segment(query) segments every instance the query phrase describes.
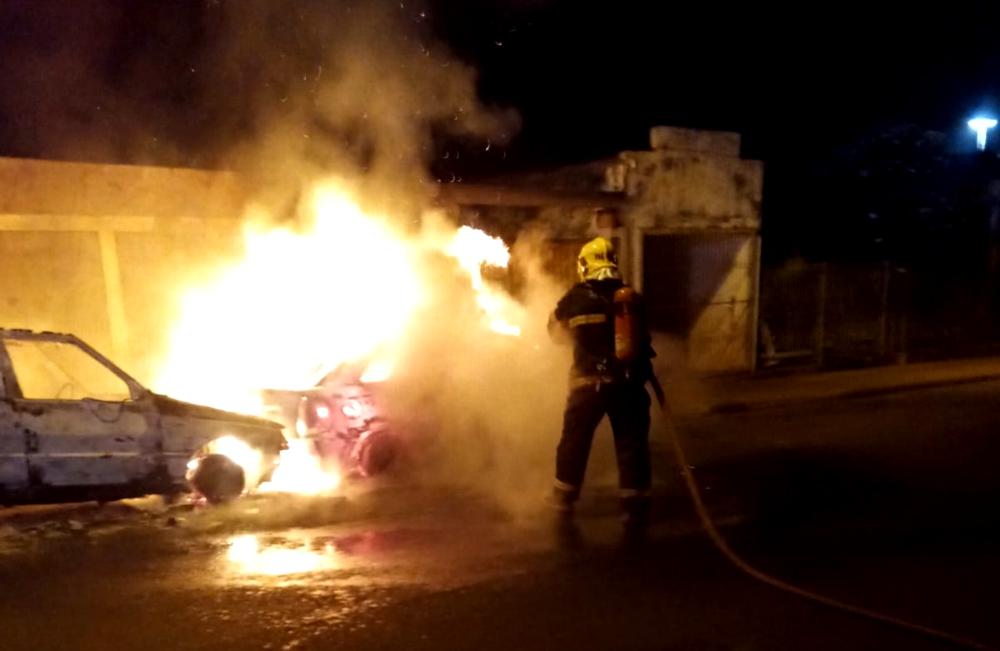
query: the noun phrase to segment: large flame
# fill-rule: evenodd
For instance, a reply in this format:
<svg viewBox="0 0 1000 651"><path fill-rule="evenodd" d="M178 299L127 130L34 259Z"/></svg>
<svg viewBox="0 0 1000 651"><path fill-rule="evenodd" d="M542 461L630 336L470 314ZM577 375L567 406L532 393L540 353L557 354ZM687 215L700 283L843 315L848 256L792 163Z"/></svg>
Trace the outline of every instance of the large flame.
<svg viewBox="0 0 1000 651"><path fill-rule="evenodd" d="M366 215L346 193L329 184L313 192L313 222L306 231L269 227L253 221L245 230L245 258L204 285L192 289L184 296L180 318L173 331L169 356L155 387L173 396L245 413L261 414L260 390L264 388L306 388L340 363L363 359L384 344L402 336L416 307L421 303L423 289L413 271L413 250L384 217Z"/></svg>
<svg viewBox="0 0 1000 651"><path fill-rule="evenodd" d="M507 302L499 292L489 287L484 280L482 270L484 266L504 268L508 266L510 258L509 250L500 238L492 237L480 230L463 225L456 232L446 248L446 253L455 259L463 270L469 274L478 304L488 317L490 328L498 333L513 336L520 336L520 327L509 322L503 315Z"/></svg>
<svg viewBox="0 0 1000 651"><path fill-rule="evenodd" d="M273 492L294 493L308 495L319 495L333 492L340 486L341 476L337 469L324 464L318 456L309 441L298 439L289 441L288 449L281 451L278 464L274 471L270 480L259 487L259 492Z"/></svg>
<svg viewBox="0 0 1000 651"><path fill-rule="evenodd" d="M469 276L469 287L483 315L484 326L504 335L518 336L521 327L512 322L513 300L483 279L483 266L506 267L510 256L504 242L474 228L436 225L416 232L402 230L384 215L368 214L338 184L329 182L318 185L310 194L311 222L299 229L269 226L257 215L245 229L245 256L201 285L187 290L172 334L169 353L154 386L160 391L182 399L245 413L264 416L261 389L303 389L314 385L319 379L342 364L366 364L365 381L385 380L397 364L392 353L400 349L420 307L431 297L435 285L423 274L423 256L444 254ZM293 445L284 455L267 488L271 490L310 493L328 492L339 484L339 474L326 468L303 447Z"/></svg>

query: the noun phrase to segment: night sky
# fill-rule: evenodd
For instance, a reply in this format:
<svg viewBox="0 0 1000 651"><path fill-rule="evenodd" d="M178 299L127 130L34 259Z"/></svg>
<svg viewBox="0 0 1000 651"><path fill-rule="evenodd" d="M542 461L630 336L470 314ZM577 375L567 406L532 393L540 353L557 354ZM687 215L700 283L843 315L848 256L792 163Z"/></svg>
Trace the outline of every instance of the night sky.
<svg viewBox="0 0 1000 651"><path fill-rule="evenodd" d="M836 2L824 10L815 2L798 10L761 9L762 3L734 3L733 8L715 3L590 2L484 2L492 8L470 8L481 3L443 3L440 32L462 56L476 62L481 71L484 96L513 103L523 112L525 124L520 144L535 157L582 157L645 144L645 126L660 123L741 131L745 136L745 155L768 159L807 152L849 139L881 125L913 121L938 129L955 128L974 108L993 105L1000 86L1000 7L995 3L949 3L946 10L919 10L912 4L870 3L863 9Z"/></svg>
<svg viewBox="0 0 1000 651"><path fill-rule="evenodd" d="M744 156L763 159L768 169L767 210L776 215L795 211L797 175L807 163L821 162L830 151L880 129L910 123L971 139L963 122L973 111L1000 108L1000 2L934 4L935 9L919 9L915 3L793 4L787 10L761 3L585 2L578 0L431 0L394 2L385 3L405 21L419 22L418 37L445 43L455 56L479 70L478 92L485 104L513 107L521 114L521 130L509 145L481 149L480 144L439 139L430 165L442 167L440 156L455 148L465 149L462 168L468 178L607 156L624 149L647 147L648 127L659 124L740 131L744 137ZM213 18L225 4L231 13L238 2L219 0L174 0L166 2L6 0L0 3L0 155L215 166L223 150L239 142L245 125L213 114L238 114L239 93L231 92L229 111L207 105L199 85L212 61ZM119 138L141 116L146 142L139 157L134 147L101 147ZM363 3L303 1L299 4L335 15L343 6ZM71 83L83 74L99 80L80 91ZM285 0L293 34L295 2Z"/></svg>

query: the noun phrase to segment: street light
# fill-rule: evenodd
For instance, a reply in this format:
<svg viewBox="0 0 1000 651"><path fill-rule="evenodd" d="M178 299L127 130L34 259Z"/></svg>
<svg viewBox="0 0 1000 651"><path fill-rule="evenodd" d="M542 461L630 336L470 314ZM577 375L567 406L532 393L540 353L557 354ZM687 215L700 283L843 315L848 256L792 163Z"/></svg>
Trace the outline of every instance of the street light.
<svg viewBox="0 0 1000 651"><path fill-rule="evenodd" d="M995 118L977 117L968 121L968 125L976 134L976 146L979 151L984 151L986 147L988 131L997 126L998 122Z"/></svg>

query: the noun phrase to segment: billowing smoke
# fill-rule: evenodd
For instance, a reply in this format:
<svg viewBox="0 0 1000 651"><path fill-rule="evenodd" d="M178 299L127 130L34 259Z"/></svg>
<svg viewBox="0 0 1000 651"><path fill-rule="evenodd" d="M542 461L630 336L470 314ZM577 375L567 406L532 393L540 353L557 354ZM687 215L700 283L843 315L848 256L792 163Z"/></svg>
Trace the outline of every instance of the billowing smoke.
<svg viewBox="0 0 1000 651"><path fill-rule="evenodd" d="M432 434L422 468L430 478L483 488L511 505L527 494L536 503L550 474L566 378L566 355L549 342L543 327L558 291L538 264L538 238L524 238L513 246L520 276L517 305L506 299L523 331L519 338L490 331L468 276L429 236L426 215L436 188L428 167L442 142L504 144L518 129L518 114L509 108L484 106L477 95L477 72L433 38L431 7L417 0L182 0L166 3L85 0L69 3L5 0L0 6L4 38L0 45L0 140L10 154L90 161L234 169L245 178L253 232L242 258L229 259L212 250L217 274L179 268L169 275L177 285L158 295L187 297L181 314L157 314L147 322L168 324L174 335L164 374L183 396L198 400L198 386L230 388L234 379L252 377L271 360L297 359L314 342L318 363L339 353L342 342L330 340L346 331L362 339L390 331L378 308L408 301L401 294L414 280L391 275L414 273L428 293L404 320L408 329L394 352L399 358L389 409L394 420ZM370 216L378 215L402 245L362 249L362 241L386 242L356 218L326 218L318 238L313 190L331 184L347 192ZM328 301L334 309L316 310L310 301ZM282 385L286 378L277 374L259 381ZM145 309L171 311L166 302ZM246 336L246 346L232 346L238 336Z"/></svg>
<svg viewBox="0 0 1000 651"><path fill-rule="evenodd" d="M428 33L428 11L418 2L274 2L265 0L226 4L223 11L224 29L210 56L219 88L229 87L237 79L238 94L211 99L221 103L217 111L238 114L245 133L239 145L228 152L225 160L253 178L263 180L286 203L296 197L287 195L305 179L333 172L352 182L365 205L381 211L403 213L420 207L435 193L426 169L435 152L435 137L480 139L498 143L509 141L519 126L516 111L484 107L477 97L475 70L454 57Z"/></svg>
<svg viewBox="0 0 1000 651"><path fill-rule="evenodd" d="M569 364L568 349L553 345L546 330L546 319L562 289L541 269L540 240L530 233L520 238L513 250L517 271L524 279L524 290L519 297L521 336L502 337L485 327L467 291L467 282L445 263L431 273L438 290L407 339L399 377L390 386L391 419L402 424L410 423L431 445L421 467L428 481L451 483L480 490L514 513L525 513L542 506L541 498L552 482L554 448L558 439Z"/></svg>
<svg viewBox="0 0 1000 651"><path fill-rule="evenodd" d="M247 352L247 364L301 353L302 342L316 341L317 358L330 346L322 340L346 331L370 334L384 324L371 321L387 313L407 324L406 334L392 347L396 363L387 403L393 423L427 441L418 458L419 477L483 490L511 509L538 505L551 476L569 357L549 341L544 324L560 290L542 270L539 234L526 235L513 245L519 281L518 299L502 298L523 331L515 338L491 331L471 281L441 243L457 225L428 210L434 191L427 168L439 137L504 143L517 129L517 113L483 106L477 96L475 71L429 37L425 9L411 3L264 2L223 3L218 9L217 40L204 52L207 74L216 79L217 91L205 98L210 108L223 130L241 135L220 158L252 180L255 229L290 228L279 264L296 264L309 271L277 287L265 281L253 287L244 308L228 300L225 313L208 324L188 319L186 331L232 338L234 330L273 323L275 329L252 339L274 350ZM371 215L384 215L404 246L399 251L424 290L411 315L381 309L405 300L396 290L412 282L411 278L377 279L365 278L399 268L398 260L361 259L344 269L342 249L354 243L337 241L338 221L315 222L314 189L332 183L345 190ZM212 368L226 367L231 376L242 354L213 362L211 356L232 342L200 342L198 378L213 384ZM328 264L315 249L318 231L332 237ZM334 310L311 309L310 296L334 302ZM198 304L204 307L220 304L209 291ZM287 291L292 283L316 288L316 292ZM267 260L266 253L252 260L255 275ZM171 369L174 379L184 380L185 367ZM239 274L222 283L239 287ZM343 319L355 320L357 327L343 328ZM303 265L294 252L313 257ZM291 234L305 235L305 245Z"/></svg>
<svg viewBox="0 0 1000 651"><path fill-rule="evenodd" d="M255 87L270 110L256 116L255 136L233 152L235 161L248 174L280 182L275 187L286 192L300 187L302 179L333 173L350 183L363 205L406 220L420 213L432 193L427 168L436 136L474 138L501 144L517 130L517 113L482 106L476 95L476 72L427 36L424 9L415 3L347 4L330 20L327 3L312 5L290 20L282 3L259 2L233 16L237 24L222 52L230 70L256 78ZM504 506L537 505L550 479L567 370L565 352L553 347L543 328L558 292L538 264L537 240L524 239L514 249L524 283L520 294L522 335L516 338L500 336L485 327L467 280L445 256L423 257L425 280L433 289L407 332L387 404L391 419L403 428L411 427L429 443L420 462L428 480L475 487L500 498ZM296 42L301 58L284 56L289 42ZM264 66L248 71L248 56ZM364 314L350 313L347 318L366 319Z"/></svg>
<svg viewBox="0 0 1000 651"><path fill-rule="evenodd" d="M33 0L4 0L0 5L4 37L0 43L0 140L9 154L105 162L204 167L233 167L261 179L295 187L305 177L337 171L351 178L363 177L375 194L385 188L426 198L426 163L435 150L431 134L488 138L496 144L508 140L518 128L516 111L485 109L477 99L475 70L454 57L431 34L429 9L419 0L185 0L168 3L138 3L119 0L81 0L71 3L40 3Z"/></svg>
<svg viewBox="0 0 1000 651"><path fill-rule="evenodd" d="M203 149L197 153L186 147L194 141L190 137L204 121L187 101L195 94L199 30L199 13L193 3L173 3L156 11L152 3L130 3L96 0L67 3L6 0L0 4L0 22L4 36L0 43L0 140L7 155L123 163L159 162L180 165L201 162ZM174 27L155 16L164 9L174 12ZM165 42L169 42L172 54L157 49Z"/></svg>

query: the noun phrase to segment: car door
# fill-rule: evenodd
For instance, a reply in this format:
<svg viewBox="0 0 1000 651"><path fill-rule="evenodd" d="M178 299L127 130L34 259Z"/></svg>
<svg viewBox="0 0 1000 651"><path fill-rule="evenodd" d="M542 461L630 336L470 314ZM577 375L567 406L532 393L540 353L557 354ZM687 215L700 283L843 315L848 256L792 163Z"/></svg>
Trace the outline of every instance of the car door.
<svg viewBox="0 0 1000 651"><path fill-rule="evenodd" d="M3 340L17 390L11 401L14 425L23 432L26 443L29 482L34 485L58 488L120 485L144 479L152 474L155 466L156 438L153 434L152 408L148 398L137 395L127 383L106 365L70 339L29 338Z"/></svg>
<svg viewBox="0 0 1000 651"><path fill-rule="evenodd" d="M26 439L24 433L16 424L13 408L6 389L10 382L10 365L4 353L3 346L0 346L0 496L6 491L16 491L25 488L28 482L28 469L26 455Z"/></svg>

